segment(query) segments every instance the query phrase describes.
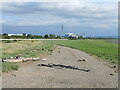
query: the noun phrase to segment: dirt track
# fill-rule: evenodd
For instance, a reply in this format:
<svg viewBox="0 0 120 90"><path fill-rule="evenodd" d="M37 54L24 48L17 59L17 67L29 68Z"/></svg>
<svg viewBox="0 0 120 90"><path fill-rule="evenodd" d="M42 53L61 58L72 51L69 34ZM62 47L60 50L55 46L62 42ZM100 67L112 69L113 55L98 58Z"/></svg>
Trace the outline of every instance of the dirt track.
<svg viewBox="0 0 120 90"><path fill-rule="evenodd" d="M94 57L89 55L89 54L76 50L72 49L66 47L58 46L54 51L52 55L47 56L47 60L43 61L42 60L38 61L30 62L22 64L19 70L17 71L12 72L8 73L3 73L3 88L114 88L118 87L118 76L114 69L109 67L98 60ZM70 69L64 68L54 68L48 67L38 66L38 64L48 64L50 63L64 65L76 66L82 69L87 69L91 70L89 72L85 72L83 71ZM83 59L84 58L87 60L78 62L79 59ZM109 75L112 74L114 75Z"/></svg>

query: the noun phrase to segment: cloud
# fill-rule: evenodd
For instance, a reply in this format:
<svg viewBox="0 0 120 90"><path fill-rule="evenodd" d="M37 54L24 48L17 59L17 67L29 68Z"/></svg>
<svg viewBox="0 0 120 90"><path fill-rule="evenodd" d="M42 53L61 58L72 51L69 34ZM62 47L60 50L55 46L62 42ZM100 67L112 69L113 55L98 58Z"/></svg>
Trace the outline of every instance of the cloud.
<svg viewBox="0 0 120 90"><path fill-rule="evenodd" d="M79 0L72 0L68 2L46 2L48 3L44 2L36 3L35 2L31 4L30 2L21 2L17 3L17 2L12 3L8 2L9 3L3 3L3 11L6 12L10 11L14 11L14 13L17 12L23 11L25 13L24 11L26 10L27 11L27 10L31 12L33 12L32 10L37 11L43 10L48 11L53 10L66 11L70 12L77 13L81 11L88 12L96 13L100 12L98 13L107 12L105 11L110 12L116 11L117 6L116 3L106 3L102 4L98 3L87 3L86 1L86 3ZM25 12L27 13L29 12ZM31 11L30 10L31 8Z"/></svg>
<svg viewBox="0 0 120 90"><path fill-rule="evenodd" d="M3 22L2 19L1 21L0 19L0 26Z"/></svg>
<svg viewBox="0 0 120 90"><path fill-rule="evenodd" d="M20 2L22 3L14 2L7 2L3 3L3 22L2 22L5 27L5 25L10 27L17 26L23 27L28 26L26 27L33 26L47 26L45 27L52 25L59 25L63 24L67 27L76 28L74 27L79 27L80 29L85 28L99 29L104 30L108 29L115 28L117 23L117 8L118 8L116 3L91 3L85 2L78 0L73 1L73 0L69 2L66 1L62 2L41 2L37 3L33 2Z"/></svg>
<svg viewBox="0 0 120 90"><path fill-rule="evenodd" d="M94 12L102 10L103 11L110 11L115 9L115 4L106 4L92 3L86 3L88 2L84 3L86 2L82 2L79 0L75 0L75 2L72 1L74 0L72 0L68 2L64 2L56 3L57 2L53 3L48 3L44 4L44 3L40 5L40 7L52 9L59 9L60 11L60 9L64 10L73 11L78 11L82 9L87 10L94 11L92 12L96 11Z"/></svg>
<svg viewBox="0 0 120 90"><path fill-rule="evenodd" d="M43 0L45 1L41 0L21 0L23 1L19 0L5 0L2 2L69 2L70 0ZM119 2L119 0L105 0L107 1L103 0L81 0L79 1L90 2ZM74 2L78 0L71 0L72 1Z"/></svg>
<svg viewBox="0 0 120 90"><path fill-rule="evenodd" d="M15 26L40 26L45 25L43 26L51 25L60 24L64 24L69 26L69 25L73 26L75 24L79 23L79 20L74 18L69 18L71 19L66 18L62 18L58 16L51 15L39 14L41 15L37 14L38 15L34 14L30 14L29 16L24 16L24 18L18 18L20 19L16 18L18 19L17 21L15 17L15 19L4 19L4 24L3 22L4 25ZM34 18L31 18L32 17Z"/></svg>

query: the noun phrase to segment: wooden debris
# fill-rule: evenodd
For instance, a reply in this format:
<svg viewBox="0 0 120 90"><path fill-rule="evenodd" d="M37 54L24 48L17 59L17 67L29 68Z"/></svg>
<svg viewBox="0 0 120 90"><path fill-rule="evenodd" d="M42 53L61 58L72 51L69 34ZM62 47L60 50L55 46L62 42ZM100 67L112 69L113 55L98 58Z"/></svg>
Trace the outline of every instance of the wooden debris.
<svg viewBox="0 0 120 90"><path fill-rule="evenodd" d="M40 64L37 66L42 66L54 68L58 67L61 68L65 68L69 69L78 70L87 72L91 71L87 69L82 69L74 66L70 66L58 64Z"/></svg>
<svg viewBox="0 0 120 90"><path fill-rule="evenodd" d="M29 61L33 61L40 60L40 58L38 57L36 58L21 58L15 59L11 59L1 60L4 62L16 62Z"/></svg>

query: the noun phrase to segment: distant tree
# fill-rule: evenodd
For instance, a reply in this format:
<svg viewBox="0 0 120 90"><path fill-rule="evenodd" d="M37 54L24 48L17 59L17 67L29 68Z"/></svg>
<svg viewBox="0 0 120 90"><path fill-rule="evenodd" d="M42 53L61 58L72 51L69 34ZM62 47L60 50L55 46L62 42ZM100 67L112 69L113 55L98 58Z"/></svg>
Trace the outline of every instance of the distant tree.
<svg viewBox="0 0 120 90"><path fill-rule="evenodd" d="M61 36L58 35L58 36L54 34L49 34L51 35L45 34L44 36L38 35L34 35L30 34L26 35L24 32L22 35L17 35L7 36L9 35L5 33L0 35L1 36L3 37L0 37L1 38L11 39L9 38L17 39L15 38L22 39L26 38L31 39L38 39L45 38L48 39L46 38L57 39L61 39Z"/></svg>
<svg viewBox="0 0 120 90"><path fill-rule="evenodd" d="M26 34L24 33L23 33L21 38L27 38Z"/></svg>
<svg viewBox="0 0 120 90"><path fill-rule="evenodd" d="M83 36L79 36L78 39L83 39Z"/></svg>
<svg viewBox="0 0 120 90"><path fill-rule="evenodd" d="M67 39L75 40L78 38L76 38L71 36Z"/></svg>
<svg viewBox="0 0 120 90"><path fill-rule="evenodd" d="M50 37L46 34L45 36L44 34L44 38L48 38Z"/></svg>
<svg viewBox="0 0 120 90"><path fill-rule="evenodd" d="M32 36L36 39L40 39L44 37L37 35Z"/></svg>
<svg viewBox="0 0 120 90"><path fill-rule="evenodd" d="M2 38L9 39L10 39L10 38L7 33L3 33L5 34L2 34Z"/></svg>
<svg viewBox="0 0 120 90"><path fill-rule="evenodd" d="M44 37L40 35L39 38L43 38Z"/></svg>
<svg viewBox="0 0 120 90"><path fill-rule="evenodd" d="M8 39L12 38L8 36L3 36L2 38Z"/></svg>
<svg viewBox="0 0 120 90"><path fill-rule="evenodd" d="M1 34L4 36L8 36L8 34L6 33Z"/></svg>
<svg viewBox="0 0 120 90"><path fill-rule="evenodd" d="M0 39L2 39L2 34L0 34Z"/></svg>
<svg viewBox="0 0 120 90"><path fill-rule="evenodd" d="M48 36L52 39L56 38L56 35L52 34L51 34Z"/></svg>
<svg viewBox="0 0 120 90"><path fill-rule="evenodd" d="M32 38L32 36L33 35L29 34L28 33L27 38Z"/></svg>
<svg viewBox="0 0 120 90"><path fill-rule="evenodd" d="M26 36L26 34L24 33L21 35Z"/></svg>
<svg viewBox="0 0 120 90"><path fill-rule="evenodd" d="M60 39L61 39L61 36L59 35L55 38Z"/></svg>

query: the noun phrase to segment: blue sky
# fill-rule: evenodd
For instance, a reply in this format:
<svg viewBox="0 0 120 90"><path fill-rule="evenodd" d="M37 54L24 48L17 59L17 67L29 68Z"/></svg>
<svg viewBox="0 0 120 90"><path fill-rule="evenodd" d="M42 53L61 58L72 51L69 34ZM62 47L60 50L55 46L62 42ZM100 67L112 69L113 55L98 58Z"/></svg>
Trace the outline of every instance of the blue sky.
<svg viewBox="0 0 120 90"><path fill-rule="evenodd" d="M118 3L112 0L109 0L112 2L102 2L98 0L96 3L95 0L92 0L92 2L89 2L89 0L72 0L68 2L4 2L2 6L2 11L3 9L2 16L2 21L0 18L0 24L2 24L2 32L5 33L18 33L37 34L43 35L46 34L54 34L61 35L61 29L62 23L64 26L64 33L66 33L73 32L73 33L81 35L81 34L85 34L88 36L93 36L91 35L100 36L109 36L107 35L113 36L117 36L118 32L118 7Z"/></svg>

